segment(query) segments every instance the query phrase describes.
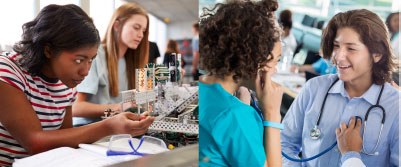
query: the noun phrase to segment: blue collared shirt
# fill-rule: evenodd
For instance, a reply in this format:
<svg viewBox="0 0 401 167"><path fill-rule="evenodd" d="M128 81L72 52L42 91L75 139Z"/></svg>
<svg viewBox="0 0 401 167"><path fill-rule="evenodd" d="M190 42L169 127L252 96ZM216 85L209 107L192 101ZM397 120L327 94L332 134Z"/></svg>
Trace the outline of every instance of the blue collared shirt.
<svg viewBox="0 0 401 167"><path fill-rule="evenodd" d="M281 134L281 140L282 150L290 156L295 157L302 151L302 157L307 158L311 157L323 151L336 141L335 129L340 127L341 122L348 123L353 116L360 116L364 121L366 112L370 106L375 105L380 92L381 86L373 84L361 97L355 97L350 99L344 87L344 82L340 80L329 91L324 110L321 119L319 127L321 131L321 135L319 139L315 140L310 137L310 132L316 124L323 100L329 87L338 76L334 74L324 75L325 76L316 77L307 82L301 92L294 101L286 115L283 121L285 127ZM389 166L398 166L399 146L399 116L400 92L386 82L379 105L384 107L386 114L385 121L379 145L376 151L379 152L379 155L370 156L361 153L361 158L366 166L378 166L382 167ZM302 163L293 162L283 157L283 166L307 166L314 167L318 166L333 167L341 166L341 155L337 146L336 147L320 157L314 160ZM375 145L379 134L382 117L381 109L375 108L370 113L365 136L363 140L367 151L371 152ZM361 136L364 127L362 123Z"/></svg>
<svg viewBox="0 0 401 167"><path fill-rule="evenodd" d="M361 156L360 153L353 151L349 151L351 152L345 152L347 153L343 154L341 159L342 167L365 167L365 166L361 160ZM347 162L347 160L349 161L353 161L351 162Z"/></svg>

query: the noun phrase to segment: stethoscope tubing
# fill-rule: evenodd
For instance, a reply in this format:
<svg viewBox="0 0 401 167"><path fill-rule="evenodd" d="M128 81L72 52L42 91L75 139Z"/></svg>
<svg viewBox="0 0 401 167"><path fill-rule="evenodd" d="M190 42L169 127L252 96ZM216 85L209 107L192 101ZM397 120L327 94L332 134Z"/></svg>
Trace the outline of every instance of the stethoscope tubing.
<svg viewBox="0 0 401 167"><path fill-rule="evenodd" d="M385 110L380 104L379 106L380 99L384 88L384 84L380 91L377 101L376 105L372 105L368 110L365 116L364 127L363 134L363 138L365 137L366 123L370 112L373 108L377 107L381 109L383 114L382 118L380 131L379 134L378 139L372 153L368 153L365 149L364 142L361 144L363 145L362 150L363 148L362 153L366 154L367 155L377 155L377 152L375 153L376 150L380 141L383 127L385 120ZM282 155L286 158L292 161L299 162L304 162L312 160L317 158L323 155L332 149L337 145L337 141L335 141L332 145L323 151L309 158L303 159L296 159L289 156L282 151ZM318 119L316 123L315 128L320 131L318 128L324 108L325 104L328 94L329 91L339 79L338 77L329 88L326 93L321 109L320 113L319 111ZM256 102L253 97L252 93L250 91L251 97L252 104L251 102L251 104L259 114L262 120L263 122L264 120L263 115L261 109L257 106Z"/></svg>
<svg viewBox="0 0 401 167"><path fill-rule="evenodd" d="M317 158L321 156L326 153L332 149L337 145L337 141L335 141L330 147L326 149L322 152L316 155L306 159L297 159L290 157L282 151L282 155L288 159L292 161L299 162L304 162L312 160ZM251 93L251 99L252 103L251 104L254 108L259 114L263 122L263 120L264 120L262 112L258 106L257 106L256 102L253 97Z"/></svg>

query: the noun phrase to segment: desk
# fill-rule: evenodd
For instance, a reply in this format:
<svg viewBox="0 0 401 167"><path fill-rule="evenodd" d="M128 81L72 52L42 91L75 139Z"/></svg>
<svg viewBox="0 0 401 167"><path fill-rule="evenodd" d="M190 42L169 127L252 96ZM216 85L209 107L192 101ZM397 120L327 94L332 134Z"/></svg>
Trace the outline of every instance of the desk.
<svg viewBox="0 0 401 167"><path fill-rule="evenodd" d="M18 160L12 165L16 167L34 167L38 166L45 167L52 167L56 166L61 167L98 167L110 165L115 166L121 166L121 164L129 164L126 166L131 166L130 163L134 166L144 166L149 167L156 166L160 167L167 166L174 166L178 165L185 166L197 166L198 162L198 144L183 147L174 149L174 150L147 156L135 160L131 160L136 157L127 157L123 156L113 157L106 156L107 148L103 147L108 145L108 136L95 143L88 145L84 148L83 147L77 149L68 147L62 147L51 150ZM122 162L121 160L129 160L126 162ZM88 146L92 147L90 150ZM197 165L190 165L195 164Z"/></svg>

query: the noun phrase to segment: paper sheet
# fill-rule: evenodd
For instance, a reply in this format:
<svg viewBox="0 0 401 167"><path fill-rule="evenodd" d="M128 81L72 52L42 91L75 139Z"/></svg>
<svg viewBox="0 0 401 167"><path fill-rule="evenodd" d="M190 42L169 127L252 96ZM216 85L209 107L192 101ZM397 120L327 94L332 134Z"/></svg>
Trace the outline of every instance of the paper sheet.
<svg viewBox="0 0 401 167"><path fill-rule="evenodd" d="M55 149L25 158L17 160L14 162L13 166L18 167L38 167L36 166L45 167L52 167L56 166L61 167L81 167L79 166L86 167L99 167L113 164L117 162L104 156L82 149L76 149L68 147L63 147Z"/></svg>
<svg viewBox="0 0 401 167"><path fill-rule="evenodd" d="M68 147L64 147L58 148L28 157L22 159L18 159L14 162L13 166L18 167L55 167L53 166L62 167L100 167L117 163L130 160L141 158L141 156L134 155L112 156L107 156L106 151L107 153L108 142L100 142L102 143L90 144L79 144L80 149L76 149ZM140 149L138 151L155 154L161 152L168 151L166 148L158 147L151 143L144 142ZM133 144L136 145L139 143L139 139L133 139Z"/></svg>

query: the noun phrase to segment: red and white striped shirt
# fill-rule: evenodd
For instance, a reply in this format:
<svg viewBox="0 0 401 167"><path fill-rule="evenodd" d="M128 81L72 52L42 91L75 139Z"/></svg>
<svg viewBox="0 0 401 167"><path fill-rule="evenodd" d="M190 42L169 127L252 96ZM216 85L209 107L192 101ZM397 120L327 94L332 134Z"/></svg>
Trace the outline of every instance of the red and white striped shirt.
<svg viewBox="0 0 401 167"><path fill-rule="evenodd" d="M24 92L28 100L32 105L32 107L40 121L43 130L53 130L58 129L61 127L66 111L66 107L71 106L75 100L77 92L75 88L69 88L60 81L61 80L48 78L42 75L32 77L24 68L20 66L16 60L21 56L17 54L3 55L0 54L0 81L7 83ZM10 134L3 126L0 121L0 166L11 166L15 158L20 158L28 156L27 152Z"/></svg>

